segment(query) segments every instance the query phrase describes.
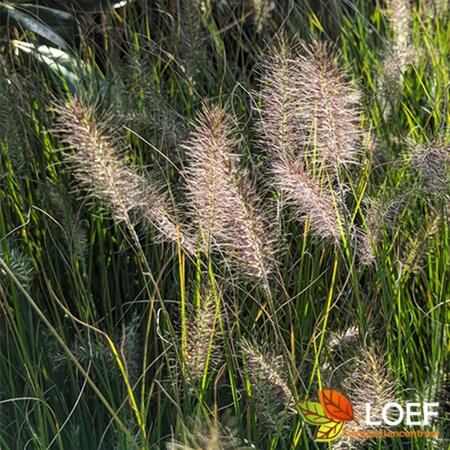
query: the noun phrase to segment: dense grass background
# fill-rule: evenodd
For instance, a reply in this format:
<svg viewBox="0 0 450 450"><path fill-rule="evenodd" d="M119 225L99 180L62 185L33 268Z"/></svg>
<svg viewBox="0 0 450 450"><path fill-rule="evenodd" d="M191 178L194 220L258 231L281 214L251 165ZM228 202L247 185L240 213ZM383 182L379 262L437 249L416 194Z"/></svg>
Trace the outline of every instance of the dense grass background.
<svg viewBox="0 0 450 450"><path fill-rule="evenodd" d="M220 449L234 448L283 449L304 448L449 449L449 323L449 150L450 17L446 1L367 1L135 1L97 14L75 13L81 29L80 46L67 53L64 74L54 50L43 60L45 50L23 51L25 43L43 43L31 32L3 27L0 60L0 274L1 317L0 340L0 449L165 449ZM279 245L276 268L267 288L227 267L220 256L187 255L178 244L159 243L156 229L142 224L132 228L114 220L107 208L87 197L74 178L58 137L54 106L75 96L85 102L100 122L108 112L125 160L151 174L169 195L184 206L182 169L190 158L185 145L194 120L206 100L229 108L243 136L241 165L247 167L264 197L265 209L274 211ZM346 233L338 246L312 236L307 223L294 220L269 182L268 161L257 135L260 63L283 34L287 40L329 41L341 67L363 92L362 128L366 131L362 163L344 174L353 221L363 229L371 224L378 229L373 262L364 266L352 236ZM400 401L440 401L440 418L427 428L441 431L441 440L395 439L317 444L312 439L314 428L303 424L295 402L314 396L321 385L343 389L355 404L382 394ZM410 163L411 148L437 139L446 144L447 158L437 162L448 178L437 190L437 175L414 171ZM189 359L201 367L199 378L188 375ZM397 48L401 32L407 36L408 46ZM403 11L396 19L389 7ZM210 285L212 300L202 290Z"/></svg>

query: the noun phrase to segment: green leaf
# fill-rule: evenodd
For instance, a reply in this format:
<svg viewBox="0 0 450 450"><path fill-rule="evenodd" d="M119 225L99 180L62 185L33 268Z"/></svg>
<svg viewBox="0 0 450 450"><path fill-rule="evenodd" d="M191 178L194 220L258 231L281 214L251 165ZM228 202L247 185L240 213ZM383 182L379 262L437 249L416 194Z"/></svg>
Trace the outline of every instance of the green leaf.
<svg viewBox="0 0 450 450"><path fill-rule="evenodd" d="M68 50L77 47L79 38L79 30L75 18L67 12L52 8L31 4L23 3L19 4L7 3L0 3L0 24L10 27L15 26L25 30L31 31L43 38L54 46Z"/></svg>
<svg viewBox="0 0 450 450"><path fill-rule="evenodd" d="M339 437L343 430L345 422L336 422L330 421L327 423L323 424L318 428L315 440L318 442L328 442L336 439Z"/></svg>
<svg viewBox="0 0 450 450"><path fill-rule="evenodd" d="M100 73L94 70L82 61L59 49L46 46L36 46L30 43L18 41L11 41L12 47L27 55L42 67L49 70L53 76L54 80L65 85L72 93L76 92L80 83L84 80L94 79L100 89L104 86L104 80Z"/></svg>
<svg viewBox="0 0 450 450"><path fill-rule="evenodd" d="M114 9L126 6L129 3L133 0L110 0L112 1L104 0L47 0L47 4L71 11L74 11L86 13L97 13L103 11L103 10Z"/></svg>
<svg viewBox="0 0 450 450"><path fill-rule="evenodd" d="M315 425L319 425L329 423L330 419L326 416L323 408L321 404L317 402L312 402L306 401L308 402L303 402L299 404L300 411L304 421L310 424Z"/></svg>

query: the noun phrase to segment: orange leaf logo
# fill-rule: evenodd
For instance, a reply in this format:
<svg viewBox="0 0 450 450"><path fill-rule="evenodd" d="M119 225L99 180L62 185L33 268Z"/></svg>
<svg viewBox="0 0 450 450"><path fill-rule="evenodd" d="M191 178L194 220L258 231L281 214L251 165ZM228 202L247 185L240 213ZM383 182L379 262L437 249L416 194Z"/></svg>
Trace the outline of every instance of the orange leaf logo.
<svg viewBox="0 0 450 450"><path fill-rule="evenodd" d="M352 406L348 398L341 393L337 391L331 390L322 390L318 392L320 402L327 417L334 421L341 422L345 422L354 420L354 414Z"/></svg>

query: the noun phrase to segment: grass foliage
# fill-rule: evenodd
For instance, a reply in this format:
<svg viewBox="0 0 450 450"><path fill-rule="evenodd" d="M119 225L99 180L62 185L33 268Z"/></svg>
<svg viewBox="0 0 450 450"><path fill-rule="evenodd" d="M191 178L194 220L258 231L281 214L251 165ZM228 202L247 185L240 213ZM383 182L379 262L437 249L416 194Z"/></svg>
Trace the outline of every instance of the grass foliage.
<svg viewBox="0 0 450 450"><path fill-rule="evenodd" d="M450 250L449 221L450 177L450 14L447 0L295 1L137 0L101 13L76 15L82 31L79 49L65 53L30 32L1 29L11 38L0 53L0 442L1 450L44 449L196 449L447 449L450 441ZM425 428L441 432L441 439L375 439L314 443L314 428L302 422L297 405L327 385L344 391L352 401L359 422L348 425L354 430L363 427L364 403L370 400L377 415L386 401L440 401L439 418Z"/></svg>

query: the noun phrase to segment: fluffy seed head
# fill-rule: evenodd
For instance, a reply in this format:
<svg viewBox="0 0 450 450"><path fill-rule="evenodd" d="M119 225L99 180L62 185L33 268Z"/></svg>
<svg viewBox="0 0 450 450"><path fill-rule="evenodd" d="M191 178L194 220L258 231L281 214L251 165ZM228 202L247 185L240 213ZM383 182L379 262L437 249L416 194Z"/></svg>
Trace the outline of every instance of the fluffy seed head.
<svg viewBox="0 0 450 450"><path fill-rule="evenodd" d="M85 190L91 198L99 199L107 206L113 217L117 222L124 222L131 230L136 220L148 222L157 228L161 235L163 240L172 241L180 240L187 250L194 252L194 247L188 237L182 233L173 218L174 214L167 201L158 188L134 169L125 164L118 140L113 134L108 124L108 120L101 122L94 118L94 111L76 100L55 106L57 118L55 132L63 143L73 151L66 151L66 158L70 164L74 175L81 188Z"/></svg>
<svg viewBox="0 0 450 450"><path fill-rule="evenodd" d="M71 164L73 173L80 185L93 197L98 198L108 205L115 220L130 223L130 211L141 206L142 179L128 168L119 156L117 149L117 140L105 131L99 122L95 120L93 111L76 100L73 100L64 105L58 105L55 109L58 116L56 124L56 132L62 142L74 150L73 154L68 152L66 157Z"/></svg>
<svg viewBox="0 0 450 450"><path fill-rule="evenodd" d="M443 16L448 13L450 9L450 5L448 0L426 0L421 4L424 8L425 18L430 19L434 19L439 18Z"/></svg>
<svg viewBox="0 0 450 450"><path fill-rule="evenodd" d="M361 229L357 229L354 234L356 241L356 247L358 259L361 265L366 266L371 266L375 264L376 258L375 254L374 249L376 245L376 241L378 236L372 234L370 230L368 231Z"/></svg>
<svg viewBox="0 0 450 450"><path fill-rule="evenodd" d="M221 424L216 421L208 426L198 420L195 420L188 424L182 424L178 428L179 439L173 439L165 445L167 450L244 450L248 447L242 447L233 429L228 426Z"/></svg>
<svg viewBox="0 0 450 450"><path fill-rule="evenodd" d="M340 384L344 392L348 392L353 406L355 417L365 417L366 411L366 403L371 403L371 411L373 419L379 419L384 405L389 402L396 402L396 384L394 380L388 372L386 365L386 358L379 356L374 347L364 348L360 348L355 358L351 377L345 376ZM342 439L336 443L333 449L340 450L351 448L363 448L364 442L364 437L355 439ZM367 427L364 423L357 423L353 421L346 424L346 430L354 432L361 431ZM345 367L347 373L349 368Z"/></svg>
<svg viewBox="0 0 450 450"><path fill-rule="evenodd" d="M267 426L273 428L277 428L281 419L289 413L289 408L294 406L293 397L286 378L286 370L280 356L275 356L269 353L263 353L254 345L245 341L242 348L245 360L246 360L251 382L252 392L262 423Z"/></svg>
<svg viewBox="0 0 450 450"><path fill-rule="evenodd" d="M340 332L333 334L330 339L327 346L331 352L339 350L340 347L349 347L353 345L358 340L360 332L358 326L353 325Z"/></svg>
<svg viewBox="0 0 450 450"><path fill-rule="evenodd" d="M218 342L218 327L217 329L218 313L214 293L210 290L205 290L201 296L201 303L200 307L196 309L192 306L188 320L187 327L187 340L186 347L183 352L186 364L187 377L190 381L195 382L201 379L204 373L208 361L215 361L217 358Z"/></svg>
<svg viewBox="0 0 450 450"><path fill-rule="evenodd" d="M31 257L30 257L16 248L11 248L6 255L4 249L0 246L0 258L1 258L8 262L10 268L13 273L20 283L27 289L31 286L35 273ZM6 279L6 274L3 269L0 269L0 288L2 288L2 285Z"/></svg>
<svg viewBox="0 0 450 450"><path fill-rule="evenodd" d="M73 352L81 362L87 364L91 363L97 365L109 378L119 378L121 374L116 357L111 350L110 346L106 341L103 336L95 335L94 337L84 332L76 336L71 346ZM141 372L141 355L139 342L140 340L139 326L140 318L136 313L130 319L122 323L119 330L115 331L109 335L119 353L120 358L128 376L133 383L137 381ZM68 364L67 358L63 350L56 348L54 352L49 352L49 358L52 363L54 369L62 368ZM52 339L48 335L49 346Z"/></svg>
<svg viewBox="0 0 450 450"><path fill-rule="evenodd" d="M294 49L284 39L280 39L278 47L271 52L262 63L260 81L260 95L262 102L260 113L261 118L258 124L258 133L260 137L260 145L262 149L274 158L294 155L300 147L301 139L298 120L299 104L299 94L298 87L299 67L294 55Z"/></svg>
<svg viewBox="0 0 450 450"><path fill-rule="evenodd" d="M83 225L80 217L76 214L67 192L65 188L61 190L49 188L47 194L51 209L50 210L52 215L59 223L64 231L63 233L66 242L72 247L75 254L79 261L83 273L86 273L86 266L88 251L88 242L87 231Z"/></svg>
<svg viewBox="0 0 450 450"><path fill-rule="evenodd" d="M399 60L395 54L386 54L382 61L380 76L378 83L377 90L380 94L380 102L383 108L387 109L389 111L384 113L387 118L391 110L389 102L393 100L389 97L402 85L402 75L405 69L406 68L399 65Z"/></svg>
<svg viewBox="0 0 450 450"><path fill-rule="evenodd" d="M391 112L391 103L396 100L396 96L403 86L403 74L409 65L414 59L414 50L411 41L411 35L413 15L411 4L409 0L389 0L387 3L387 15L391 32L391 43L388 51L382 61L381 72L377 90L380 94L380 101L386 120Z"/></svg>
<svg viewBox="0 0 450 450"><path fill-rule="evenodd" d="M272 3L271 0L245 0L245 5L246 9L251 16L252 21L254 24L258 33L262 31L269 20L271 16Z"/></svg>
<svg viewBox="0 0 450 450"><path fill-rule="evenodd" d="M363 228L356 230L355 234L356 240L356 248L359 261L362 265L367 266L374 264L376 260L375 251L379 241L386 222L386 210L381 202L373 199L369 204L366 215L366 229Z"/></svg>
<svg viewBox="0 0 450 450"><path fill-rule="evenodd" d="M448 192L450 185L450 144L439 140L436 140L430 143L422 145L411 145L410 154L410 159L412 167L420 173L428 190L433 193Z"/></svg>
<svg viewBox="0 0 450 450"><path fill-rule="evenodd" d="M359 261L362 265L370 265L375 263L375 251L379 244L384 230L388 230L392 228L402 208L405 204L406 197L396 197L389 199L368 199L365 215L365 228L356 231L356 248Z"/></svg>
<svg viewBox="0 0 450 450"><path fill-rule="evenodd" d="M313 179L306 173L301 163L291 159L285 158L274 163L275 182L279 190L283 193L287 203L291 205L298 219L302 221L307 220L311 221L311 228L314 235L322 239L332 239L337 240L341 235L339 224L339 214L336 203L333 199L330 190L323 188Z"/></svg>
<svg viewBox="0 0 450 450"><path fill-rule="evenodd" d="M239 155L233 152L238 143L230 117L223 108L216 106L207 106L199 116L194 130L185 148L188 153L189 165L185 173L187 182L188 196L195 221L201 230L202 236L208 247L219 248L225 255L230 257L229 263L249 276L266 281L272 267L273 248L268 229L268 222L261 210L260 201L256 192L246 175L239 167Z"/></svg>
<svg viewBox="0 0 450 450"><path fill-rule="evenodd" d="M223 208L229 189L229 172L238 165L238 156L230 151L238 144L231 121L225 110L219 107L206 107L199 115L193 131L188 141L184 147L188 153L189 167L186 173L187 187L187 196L194 214L194 219L200 228L204 241L209 245L213 239L226 233L226 225Z"/></svg>
<svg viewBox="0 0 450 450"><path fill-rule="evenodd" d="M406 57L410 54L411 38L411 30L413 18L413 12L410 0L389 0L387 12L388 14L389 22L393 35L394 40L393 51L394 54L401 59Z"/></svg>
<svg viewBox="0 0 450 450"><path fill-rule="evenodd" d="M310 45L303 44L304 55L300 57L299 63L300 67L298 80L300 105L299 119L302 135L303 143L309 154L334 172L342 166L356 163L361 147L362 136L360 110L361 95L358 89L347 81L347 77L343 70L338 67L327 45L319 40Z"/></svg>
<svg viewBox="0 0 450 450"><path fill-rule="evenodd" d="M229 252L233 257L235 267L244 267L247 274L256 279L262 280L267 288L268 277L273 269L274 259L273 241L270 235L271 224L267 217L263 215L261 201L243 173L236 177L230 193L230 206L226 211L226 221L229 225L229 234L230 238L225 244L225 251Z"/></svg>

